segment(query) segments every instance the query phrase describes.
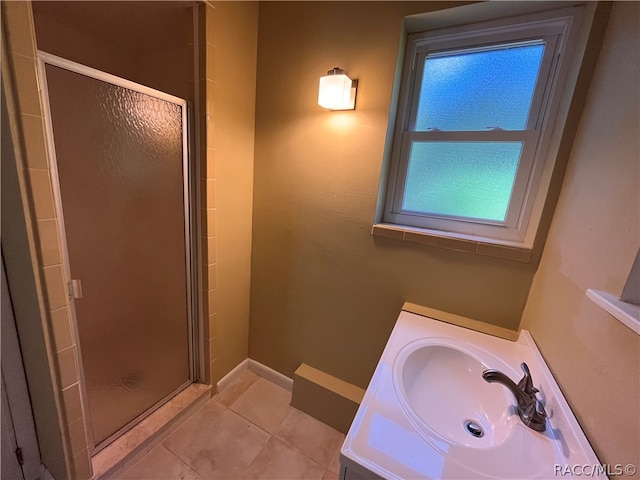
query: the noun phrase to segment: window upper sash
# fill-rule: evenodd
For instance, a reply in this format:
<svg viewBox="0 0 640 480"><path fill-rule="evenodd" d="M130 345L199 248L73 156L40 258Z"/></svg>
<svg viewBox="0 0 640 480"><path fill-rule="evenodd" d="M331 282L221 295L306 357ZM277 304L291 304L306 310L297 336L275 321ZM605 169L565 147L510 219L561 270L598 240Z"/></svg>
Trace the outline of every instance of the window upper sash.
<svg viewBox="0 0 640 480"><path fill-rule="evenodd" d="M526 123L525 130L542 129L547 110L543 100L549 97L547 90L551 87L546 80L551 77L550 73L556 66L558 58L557 51L560 45L559 37L560 32L556 32L545 35L538 34L527 37L527 32L520 32L520 36L513 32L501 41L497 41L493 37L491 42L468 48L469 39L465 38L463 43L450 41L442 43L431 39L424 39L417 42L414 48L414 59L412 67L412 78L410 89L409 114L406 118L405 131L417 131L416 124L418 113L418 107L426 61L430 58L444 57L460 54L475 53L498 50L505 47L507 48L531 45L544 45L544 50L538 73ZM500 125L485 125L489 128L493 127L504 128ZM444 130L437 125L433 126Z"/></svg>

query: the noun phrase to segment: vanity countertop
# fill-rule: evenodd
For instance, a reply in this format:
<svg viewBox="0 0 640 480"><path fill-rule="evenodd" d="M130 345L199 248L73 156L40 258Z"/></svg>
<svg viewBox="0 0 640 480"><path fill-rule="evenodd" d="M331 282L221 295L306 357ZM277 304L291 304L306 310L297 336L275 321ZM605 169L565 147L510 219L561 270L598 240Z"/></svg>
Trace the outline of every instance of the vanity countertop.
<svg viewBox="0 0 640 480"><path fill-rule="evenodd" d="M341 480L381 478L386 479L499 478L571 478L585 475L579 469L586 465L597 468L600 464L528 331L521 329L517 341L510 341L412 313L403 311L399 316L341 450ZM548 415L546 432L535 432L524 425L515 411L515 399L507 389L497 384L490 385L496 392L497 403L504 402L505 412L500 420L508 432L502 437L466 441L459 431L454 432L457 437L437 434L421 423L407 403L399 386L399 374L408 352L424 346L435 345L460 351L484 368L498 368L517 383L522 375L520 364L525 361L529 367L535 387L539 389L538 395ZM589 477L606 479L605 474L595 471ZM447 401L447 396L440 392L432 393ZM487 424L488 430L497 428L495 424ZM451 408L456 405L452 393ZM427 387L425 396L430 395Z"/></svg>

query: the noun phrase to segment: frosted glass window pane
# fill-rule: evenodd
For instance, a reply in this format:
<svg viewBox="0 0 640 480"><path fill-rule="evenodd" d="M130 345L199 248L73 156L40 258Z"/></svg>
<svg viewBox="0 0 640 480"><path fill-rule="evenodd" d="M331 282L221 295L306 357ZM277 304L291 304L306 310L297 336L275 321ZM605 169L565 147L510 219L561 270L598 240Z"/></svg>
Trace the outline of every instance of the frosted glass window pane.
<svg viewBox="0 0 640 480"><path fill-rule="evenodd" d="M525 129L545 45L534 45L503 48L495 50L428 57L425 62L416 120L416 131L425 131L436 128L441 130L456 131L482 131L496 126L506 130L521 130Z"/></svg>
<svg viewBox="0 0 640 480"><path fill-rule="evenodd" d="M505 220L522 149L522 142L416 142L412 145L402 206L403 210L436 215L464 217L496 221Z"/></svg>

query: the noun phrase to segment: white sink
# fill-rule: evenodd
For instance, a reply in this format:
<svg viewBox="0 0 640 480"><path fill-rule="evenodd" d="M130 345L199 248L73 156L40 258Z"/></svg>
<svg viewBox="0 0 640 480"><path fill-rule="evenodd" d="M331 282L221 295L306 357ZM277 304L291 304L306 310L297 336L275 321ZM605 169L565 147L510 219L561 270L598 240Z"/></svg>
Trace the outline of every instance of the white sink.
<svg viewBox="0 0 640 480"><path fill-rule="evenodd" d="M487 352L481 351L472 345L450 339L435 339L414 341L401 350L395 360L393 368L393 381L395 390L402 406L409 417L426 439L430 440L434 435L446 442L472 448L495 447L503 443L510 434L515 424L511 409L513 402L512 394L502 386L488 383L482 378L483 371L494 367L512 376L511 368Z"/></svg>
<svg viewBox="0 0 640 480"><path fill-rule="evenodd" d="M405 480L459 478L499 478L512 479L533 478L552 479L572 465L599 465L598 461L528 332L524 329L516 343L407 312L401 312L341 449L341 480L363 479ZM519 366L523 361L529 365L533 381L548 415L546 432L537 432L523 424L516 410L516 401L511 392L500 383L487 383L481 375L485 369L498 369L517 383L522 375Z"/></svg>

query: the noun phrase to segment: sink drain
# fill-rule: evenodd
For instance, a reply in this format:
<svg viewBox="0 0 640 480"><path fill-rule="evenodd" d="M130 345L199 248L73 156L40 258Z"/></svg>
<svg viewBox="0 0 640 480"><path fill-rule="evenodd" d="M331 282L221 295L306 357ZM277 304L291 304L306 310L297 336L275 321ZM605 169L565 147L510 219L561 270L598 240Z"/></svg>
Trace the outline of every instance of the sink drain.
<svg viewBox="0 0 640 480"><path fill-rule="evenodd" d="M481 426L474 422L470 420L468 420L464 422L464 427L467 432L471 435L477 438L481 438L484 434L484 431L483 431Z"/></svg>

